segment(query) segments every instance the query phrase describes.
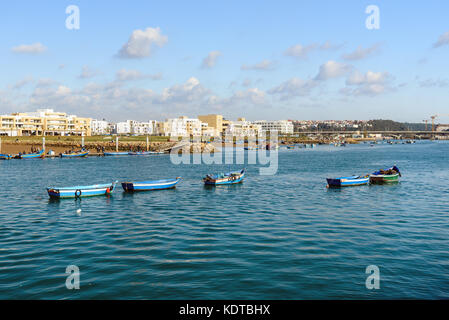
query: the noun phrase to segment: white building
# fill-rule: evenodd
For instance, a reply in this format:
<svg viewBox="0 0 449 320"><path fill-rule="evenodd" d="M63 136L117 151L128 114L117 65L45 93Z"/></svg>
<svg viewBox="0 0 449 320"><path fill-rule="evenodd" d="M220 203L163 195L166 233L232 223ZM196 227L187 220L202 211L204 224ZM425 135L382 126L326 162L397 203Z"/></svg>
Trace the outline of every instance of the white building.
<svg viewBox="0 0 449 320"><path fill-rule="evenodd" d="M261 126L261 130L265 132L269 131L271 132L276 131L280 134L293 134L294 127L291 121L285 120L278 120L270 121L264 120L260 120L258 121L254 121L253 124L256 124Z"/></svg>
<svg viewBox="0 0 449 320"><path fill-rule="evenodd" d="M123 122L119 122L115 124L115 128L114 133L119 134L145 135L151 135L156 134L157 121L153 120L149 120L148 122L142 122L134 120L128 120Z"/></svg>
<svg viewBox="0 0 449 320"><path fill-rule="evenodd" d="M149 120L151 121L145 122L132 121L130 125L131 134L140 135L151 135L155 134L157 125L157 121L153 120Z"/></svg>
<svg viewBox="0 0 449 320"><path fill-rule="evenodd" d="M258 124L254 124L249 121L230 121L230 122L226 129L225 130L225 135L236 136L245 137L243 136L248 136L248 137L260 135L262 132L262 126Z"/></svg>
<svg viewBox="0 0 449 320"><path fill-rule="evenodd" d="M91 129L92 135L105 135L110 133L110 124L106 121L93 119L91 123Z"/></svg>
<svg viewBox="0 0 449 320"><path fill-rule="evenodd" d="M193 136L201 136L204 127L202 123L199 119L192 118L188 118L184 116L178 118L172 119L168 119L163 123L159 127L158 134L165 136L179 136L184 137L192 135Z"/></svg>

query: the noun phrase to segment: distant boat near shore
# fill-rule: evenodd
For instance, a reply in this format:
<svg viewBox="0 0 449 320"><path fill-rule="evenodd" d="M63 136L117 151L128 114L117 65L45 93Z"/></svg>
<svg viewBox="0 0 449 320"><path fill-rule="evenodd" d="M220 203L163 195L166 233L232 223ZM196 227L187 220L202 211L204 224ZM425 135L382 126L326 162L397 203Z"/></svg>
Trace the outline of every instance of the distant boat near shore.
<svg viewBox="0 0 449 320"><path fill-rule="evenodd" d="M43 149L36 153L24 154L19 154L13 157L16 159L32 159L41 158L45 157L44 151Z"/></svg>
<svg viewBox="0 0 449 320"><path fill-rule="evenodd" d="M127 152L105 152L103 153L105 157L106 156L122 156L129 155L129 152L125 151Z"/></svg>
<svg viewBox="0 0 449 320"><path fill-rule="evenodd" d="M65 154L60 154L61 158L69 158L80 157L84 157L88 156L89 152L90 151L82 151L80 152L76 152Z"/></svg>

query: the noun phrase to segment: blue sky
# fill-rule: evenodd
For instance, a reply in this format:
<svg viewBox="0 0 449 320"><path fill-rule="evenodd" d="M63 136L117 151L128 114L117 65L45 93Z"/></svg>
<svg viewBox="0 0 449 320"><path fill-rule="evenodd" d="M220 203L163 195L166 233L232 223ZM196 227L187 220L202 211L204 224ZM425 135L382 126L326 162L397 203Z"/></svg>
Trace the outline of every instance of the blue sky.
<svg viewBox="0 0 449 320"><path fill-rule="evenodd" d="M447 17L448 1L431 1L424 3L401 1L168 1L161 2L141 1L19 1L2 4L0 12L2 40L0 48L1 73L0 80L0 114L46 107L81 115L112 120L137 119L161 119L183 115L193 116L206 113L220 113L231 119L242 116L252 120L263 119L369 119L378 118L420 122L434 114L449 113L449 21ZM67 6L74 4L80 8L80 30L67 30L65 23ZM368 30L365 25L367 5L378 5L380 12L380 30Z"/></svg>

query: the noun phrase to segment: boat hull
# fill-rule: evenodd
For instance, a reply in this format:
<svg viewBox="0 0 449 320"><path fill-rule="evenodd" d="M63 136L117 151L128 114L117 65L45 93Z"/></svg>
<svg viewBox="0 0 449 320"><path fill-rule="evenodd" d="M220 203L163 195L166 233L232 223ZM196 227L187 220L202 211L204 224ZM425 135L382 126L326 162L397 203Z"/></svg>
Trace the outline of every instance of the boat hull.
<svg viewBox="0 0 449 320"><path fill-rule="evenodd" d="M116 181L113 183L100 185L84 186L79 186L59 188L47 188L47 191L50 198L58 199L71 198L79 198L97 196L102 196L111 194L115 188Z"/></svg>
<svg viewBox="0 0 449 320"><path fill-rule="evenodd" d="M206 186L207 185L217 186L220 185L225 185L238 184L243 182L245 175L245 173L243 169L239 174L228 176L221 178L212 179L210 178L204 178L203 180Z"/></svg>
<svg viewBox="0 0 449 320"><path fill-rule="evenodd" d="M80 157L84 157L88 156L89 152L88 151L86 152L79 153L67 154L61 154L61 157L64 158L69 158Z"/></svg>
<svg viewBox="0 0 449 320"><path fill-rule="evenodd" d="M45 157L44 150L39 151L41 152L30 154L22 154L17 156L18 159L32 159L43 158Z"/></svg>
<svg viewBox="0 0 449 320"><path fill-rule="evenodd" d="M395 183L399 181L399 174L394 174L390 175L371 175L370 177L370 181L373 185L374 184Z"/></svg>
<svg viewBox="0 0 449 320"><path fill-rule="evenodd" d="M345 187L356 186L367 185L370 181L369 177L364 177L354 176L352 177L344 177L333 179L327 179L328 187Z"/></svg>
<svg viewBox="0 0 449 320"><path fill-rule="evenodd" d="M106 152L105 151L104 156L122 156L129 155L129 152Z"/></svg>
<svg viewBox="0 0 449 320"><path fill-rule="evenodd" d="M123 182L122 184L122 188L123 188L125 192L132 192L147 191L162 190L175 188L181 179L182 178L177 178L175 179L170 179L153 181L131 182Z"/></svg>

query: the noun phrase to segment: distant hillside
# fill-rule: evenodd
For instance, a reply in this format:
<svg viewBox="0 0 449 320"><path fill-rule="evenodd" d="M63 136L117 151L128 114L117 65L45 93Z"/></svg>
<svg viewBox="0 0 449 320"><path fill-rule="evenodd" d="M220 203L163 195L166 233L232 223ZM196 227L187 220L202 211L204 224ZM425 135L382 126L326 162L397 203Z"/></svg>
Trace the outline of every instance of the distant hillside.
<svg viewBox="0 0 449 320"><path fill-rule="evenodd" d="M369 130L378 131L425 131L425 124L423 123L403 123L397 122L390 120L372 120L368 121L368 125L367 129ZM430 130L430 128L427 129Z"/></svg>

